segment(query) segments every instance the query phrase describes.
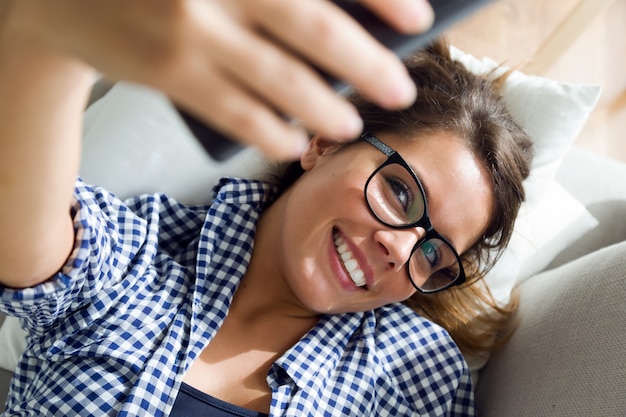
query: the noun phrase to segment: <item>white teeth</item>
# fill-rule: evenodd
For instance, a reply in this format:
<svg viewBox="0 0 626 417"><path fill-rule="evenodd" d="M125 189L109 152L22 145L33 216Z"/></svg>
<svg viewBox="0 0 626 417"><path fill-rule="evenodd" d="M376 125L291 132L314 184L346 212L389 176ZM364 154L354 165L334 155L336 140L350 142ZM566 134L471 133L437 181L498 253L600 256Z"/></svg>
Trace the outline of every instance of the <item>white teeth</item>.
<svg viewBox="0 0 626 417"><path fill-rule="evenodd" d="M347 245L339 235L336 232L334 235L334 241L337 251L341 258L345 267L356 286L361 287L366 286L365 274L360 268L358 262L352 258L352 253L349 249Z"/></svg>

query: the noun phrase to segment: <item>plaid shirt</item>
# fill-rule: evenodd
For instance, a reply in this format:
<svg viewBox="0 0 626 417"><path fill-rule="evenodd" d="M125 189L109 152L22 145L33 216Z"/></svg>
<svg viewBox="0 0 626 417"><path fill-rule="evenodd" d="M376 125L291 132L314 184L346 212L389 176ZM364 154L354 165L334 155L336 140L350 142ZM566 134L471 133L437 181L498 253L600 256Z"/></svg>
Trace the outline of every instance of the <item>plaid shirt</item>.
<svg viewBox="0 0 626 417"><path fill-rule="evenodd" d="M0 289L0 308L9 314L20 316L29 332L28 346L13 379L5 415L36 416L166 416L174 403L185 371L215 335L228 312L229 305L250 260L256 224L263 207L273 193L272 187L260 182L229 179L219 183L211 206L186 207L161 194L146 195L123 202L104 190L77 181L73 215L76 232L75 247L65 267L57 276L34 288L22 290ZM475 415L471 382L467 365L447 332L400 304L393 304L373 311L325 316L272 366L267 378L272 393L271 416L356 416Z"/></svg>

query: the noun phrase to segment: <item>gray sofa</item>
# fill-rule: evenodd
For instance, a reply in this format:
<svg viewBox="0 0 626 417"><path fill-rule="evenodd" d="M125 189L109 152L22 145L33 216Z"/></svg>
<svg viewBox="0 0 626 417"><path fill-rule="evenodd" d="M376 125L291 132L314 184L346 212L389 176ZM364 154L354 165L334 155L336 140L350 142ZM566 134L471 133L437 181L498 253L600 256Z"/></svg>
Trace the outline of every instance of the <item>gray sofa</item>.
<svg viewBox="0 0 626 417"><path fill-rule="evenodd" d="M501 349L493 354L482 371L476 393L480 416L626 416L626 278L626 165L573 148L567 155L556 177L562 185L587 206L588 210L599 220L599 225L558 255L545 271L530 277L517 285L520 291L519 327L510 341Z"/></svg>

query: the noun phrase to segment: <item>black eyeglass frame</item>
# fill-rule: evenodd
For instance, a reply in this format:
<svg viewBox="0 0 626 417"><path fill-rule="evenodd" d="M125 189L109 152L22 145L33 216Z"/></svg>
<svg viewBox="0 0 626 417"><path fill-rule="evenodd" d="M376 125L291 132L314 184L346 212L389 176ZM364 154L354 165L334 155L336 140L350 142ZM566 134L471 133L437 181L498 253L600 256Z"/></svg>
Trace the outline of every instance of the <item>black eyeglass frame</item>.
<svg viewBox="0 0 626 417"><path fill-rule="evenodd" d="M411 283L419 292L427 294L439 292L464 283L466 278L461 258L452 244L444 237L435 230L431 222L428 211L428 203L423 185L413 170L397 151L388 146L375 136L368 132L364 132L361 136L361 138L382 152L387 158L369 177L364 186L364 194L366 203L371 213L381 224L394 229L408 229L416 227L421 227L425 229L426 233L414 246L406 263L406 269L408 278ZM367 190L371 181L380 170L391 164L396 164L402 166L411 176L418 186L424 202L424 214L416 221L407 225L389 224L379 217L371 206L367 194ZM411 276L410 267L410 261L412 256L420 247L423 243L433 238L440 240L450 247L459 264L459 273L457 277L446 286L433 290L426 290L421 288L416 284Z"/></svg>

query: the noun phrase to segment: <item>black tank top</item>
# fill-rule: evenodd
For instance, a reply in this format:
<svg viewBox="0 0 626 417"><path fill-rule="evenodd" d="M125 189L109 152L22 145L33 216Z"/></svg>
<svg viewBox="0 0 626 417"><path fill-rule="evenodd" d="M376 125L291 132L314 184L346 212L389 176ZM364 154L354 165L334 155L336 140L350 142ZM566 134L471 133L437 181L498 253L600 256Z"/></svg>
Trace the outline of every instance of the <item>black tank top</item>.
<svg viewBox="0 0 626 417"><path fill-rule="evenodd" d="M178 394L169 417L187 417L194 416L229 417L235 416L242 417L266 417L269 415L263 413L240 407L215 398L188 385L183 383Z"/></svg>

